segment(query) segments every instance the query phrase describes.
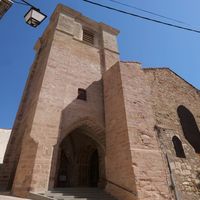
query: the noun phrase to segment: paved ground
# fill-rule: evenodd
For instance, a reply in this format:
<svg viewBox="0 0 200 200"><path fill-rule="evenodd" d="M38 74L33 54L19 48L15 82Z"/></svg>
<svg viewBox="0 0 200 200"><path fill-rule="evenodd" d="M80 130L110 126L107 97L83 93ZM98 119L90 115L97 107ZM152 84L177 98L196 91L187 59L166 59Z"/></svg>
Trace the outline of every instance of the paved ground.
<svg viewBox="0 0 200 200"><path fill-rule="evenodd" d="M0 200L27 200L29 199L19 198L6 195L0 195Z"/></svg>

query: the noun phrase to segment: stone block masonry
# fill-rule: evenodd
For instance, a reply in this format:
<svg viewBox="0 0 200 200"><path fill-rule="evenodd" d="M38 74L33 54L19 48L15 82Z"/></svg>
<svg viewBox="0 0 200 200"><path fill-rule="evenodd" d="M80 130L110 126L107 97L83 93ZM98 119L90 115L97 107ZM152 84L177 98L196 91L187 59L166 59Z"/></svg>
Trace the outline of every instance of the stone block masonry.
<svg viewBox="0 0 200 200"><path fill-rule="evenodd" d="M142 69L139 62L120 62L117 40L119 31L105 24L96 22L84 16L78 12L62 5L58 5L52 16L49 24L41 37L35 45L36 56L29 75L15 121L4 159L3 163L0 168L0 187L11 191L14 196L26 197L31 193L45 193L56 188L97 187L105 190L119 200L200 200L200 133L199 129L200 125L200 92L180 77L168 69Z"/></svg>

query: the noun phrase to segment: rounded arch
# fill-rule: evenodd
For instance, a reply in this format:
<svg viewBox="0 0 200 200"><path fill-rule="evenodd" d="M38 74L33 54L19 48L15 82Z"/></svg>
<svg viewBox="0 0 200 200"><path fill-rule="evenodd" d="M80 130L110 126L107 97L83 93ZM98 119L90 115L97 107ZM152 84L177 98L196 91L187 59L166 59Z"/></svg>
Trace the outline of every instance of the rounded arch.
<svg viewBox="0 0 200 200"><path fill-rule="evenodd" d="M184 106L182 105L181 105L177 108L177 112L180 120L180 124L181 124L184 135L186 139L191 145L194 149L196 153L200 153L200 134L199 129L196 122L195 118L191 111Z"/></svg>
<svg viewBox="0 0 200 200"><path fill-rule="evenodd" d="M186 158L184 150L182 144L181 140L176 136L173 136L172 140L176 154L177 157L182 158Z"/></svg>

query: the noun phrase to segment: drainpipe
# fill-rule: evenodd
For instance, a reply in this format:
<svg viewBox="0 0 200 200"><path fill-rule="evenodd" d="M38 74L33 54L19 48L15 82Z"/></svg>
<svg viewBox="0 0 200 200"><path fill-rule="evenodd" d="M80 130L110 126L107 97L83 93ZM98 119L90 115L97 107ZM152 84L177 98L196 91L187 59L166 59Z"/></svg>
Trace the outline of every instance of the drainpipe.
<svg viewBox="0 0 200 200"><path fill-rule="evenodd" d="M179 194L179 192L176 186L176 185L175 181L176 183L175 178L173 174L169 159L169 157L166 152L166 157L169 170L170 174L170 178L171 180L172 186L174 189L175 196L176 200L182 200L182 199Z"/></svg>

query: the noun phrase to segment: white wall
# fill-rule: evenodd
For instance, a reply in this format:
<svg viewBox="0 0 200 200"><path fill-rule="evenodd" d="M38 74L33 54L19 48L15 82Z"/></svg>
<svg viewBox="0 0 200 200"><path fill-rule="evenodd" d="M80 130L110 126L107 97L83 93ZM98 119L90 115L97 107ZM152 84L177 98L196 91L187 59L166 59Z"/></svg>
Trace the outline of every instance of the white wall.
<svg viewBox="0 0 200 200"><path fill-rule="evenodd" d="M0 164L3 163L3 160L6 149L9 139L11 131L11 129L0 129Z"/></svg>

